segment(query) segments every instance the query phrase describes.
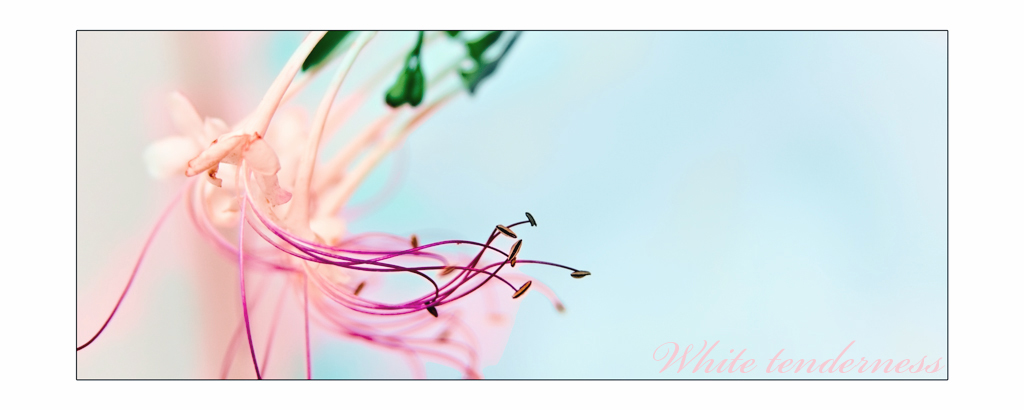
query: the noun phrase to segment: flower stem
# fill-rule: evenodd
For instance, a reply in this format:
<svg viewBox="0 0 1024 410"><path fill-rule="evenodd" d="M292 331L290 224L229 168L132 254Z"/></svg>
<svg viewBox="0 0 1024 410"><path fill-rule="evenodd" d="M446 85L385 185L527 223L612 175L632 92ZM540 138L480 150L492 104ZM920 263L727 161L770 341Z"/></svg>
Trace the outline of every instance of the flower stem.
<svg viewBox="0 0 1024 410"><path fill-rule="evenodd" d="M328 216L336 214L352 195L355 190L382 159L403 141L405 136L414 129L426 118L454 96L459 93L462 89L454 89L435 101L422 108L402 127L392 132L387 139L381 143L361 161L343 181L338 189L326 193L320 200L321 205L318 210L319 216Z"/></svg>
<svg viewBox="0 0 1024 410"><path fill-rule="evenodd" d="M274 81L257 108L254 115L247 124L245 131L249 133L257 132L261 135L265 135L274 114L289 86L301 67L302 63L326 32L327 31L317 31L309 34L295 51Z"/></svg>
<svg viewBox="0 0 1024 410"><path fill-rule="evenodd" d="M346 53L343 61L318 107L303 156L299 163L293 195L292 204L289 209L288 214L289 225L301 227L307 231L309 224L309 189L320 141L328 115L334 100L350 69L359 53L369 40L374 36L376 32L362 32Z"/></svg>

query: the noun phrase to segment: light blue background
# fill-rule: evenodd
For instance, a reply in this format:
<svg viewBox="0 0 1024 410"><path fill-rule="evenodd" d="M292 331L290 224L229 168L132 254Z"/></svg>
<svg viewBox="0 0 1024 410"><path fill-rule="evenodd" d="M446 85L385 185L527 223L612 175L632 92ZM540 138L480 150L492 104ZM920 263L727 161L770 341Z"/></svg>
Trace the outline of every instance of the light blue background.
<svg viewBox="0 0 1024 410"><path fill-rule="evenodd" d="M946 361L946 172L946 32L528 32L523 35L495 76L472 98L457 99L413 134L406 148L407 172L398 194L380 210L350 223L352 231L417 232L425 240L481 237L496 223L518 222L525 210L537 216L539 227L524 229L524 258L549 260L589 269L593 276L577 281L557 269L525 269L552 287L567 304L568 314L558 314L538 295L523 302L501 363L483 370L486 378L638 378L779 377L764 373L767 362L782 348L784 359L833 359L850 341L857 341L844 358ZM747 375L664 371L652 354L661 343L700 344L721 341L709 359L733 358L728 349L744 350L759 366ZM340 340L317 346L317 377L394 377L379 365L385 354ZM283 64L302 34L285 32L274 37L274 68ZM947 377L945 369L933 374L802 374L798 377ZM392 167L387 162L355 197L357 203L379 189ZM457 377L455 370L429 365L429 377ZM406 45L401 33L385 33L379 40Z"/></svg>

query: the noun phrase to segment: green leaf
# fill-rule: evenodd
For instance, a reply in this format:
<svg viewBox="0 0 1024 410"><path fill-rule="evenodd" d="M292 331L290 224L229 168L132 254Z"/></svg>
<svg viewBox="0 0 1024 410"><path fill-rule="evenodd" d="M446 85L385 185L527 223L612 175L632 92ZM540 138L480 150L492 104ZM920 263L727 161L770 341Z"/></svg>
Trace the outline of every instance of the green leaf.
<svg viewBox="0 0 1024 410"><path fill-rule="evenodd" d="M480 62L484 53L485 53L488 48L496 42L503 32L501 31L493 31L476 40L466 43L470 57L475 61Z"/></svg>
<svg viewBox="0 0 1024 410"><path fill-rule="evenodd" d="M513 45L522 32L516 31L505 46L500 55L493 60L485 63L478 60L474 69L467 71L460 71L463 83L471 95L474 94L481 82L493 74L497 69L498 65Z"/></svg>
<svg viewBox="0 0 1024 410"><path fill-rule="evenodd" d="M461 31L445 31L445 32L449 37L453 38L457 37L460 32L461 34Z"/></svg>
<svg viewBox="0 0 1024 410"><path fill-rule="evenodd" d="M310 53L304 61L302 65L302 71L306 71L311 68L318 65L324 61L331 53L346 37L352 31L328 31L313 48Z"/></svg>

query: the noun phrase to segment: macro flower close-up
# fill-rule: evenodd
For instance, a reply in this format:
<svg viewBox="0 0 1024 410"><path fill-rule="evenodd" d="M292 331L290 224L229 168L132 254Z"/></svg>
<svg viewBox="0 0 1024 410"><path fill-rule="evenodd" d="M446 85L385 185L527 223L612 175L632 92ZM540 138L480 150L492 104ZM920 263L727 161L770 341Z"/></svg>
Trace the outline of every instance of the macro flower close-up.
<svg viewBox="0 0 1024 410"><path fill-rule="evenodd" d="M947 377L946 32L933 31L79 31L77 47L77 378L82 379L487 379L510 380L671 379L942 379ZM842 373L828 367L844 358L855 361Z"/></svg>
<svg viewBox="0 0 1024 410"><path fill-rule="evenodd" d="M454 369L464 378L480 378L483 364L492 364L500 354L520 299L531 290L549 300L553 312L566 310L554 291L527 273L538 266L547 274L560 270L574 279L591 274L559 263L531 259L519 233L539 225L529 212L496 220L494 225L481 227L476 237L427 241L391 232L355 232L349 228L352 196L388 156L393 156L414 131L451 100L472 92L490 74L521 33L483 32L477 39L455 32L419 32L411 49L386 62L348 94L339 93L350 71L375 38L376 32L311 32L297 46L252 112L231 121L201 114L185 94L173 90L165 100L175 134L153 141L142 154L148 173L157 180L172 180L181 185L150 230L124 288L101 326L78 345L79 352L103 341L103 332L115 319L137 276L146 274L146 257L152 242L174 211L183 209L202 244L234 264L239 318L225 347L219 373L198 376L291 378L298 375L266 366L273 357L295 355L279 338L301 346L305 378L314 378L310 329L339 338L361 342L403 358L413 379L426 377L424 362L435 362ZM450 57L450 68L426 77L419 63L433 42L449 41L465 47L465 56ZM320 76L330 80L312 114L291 102ZM354 133L338 132L355 111L387 104L385 111ZM301 323L302 334L279 334L280 322ZM248 357L248 371L232 371L238 354ZM341 148L326 153L324 148L332 137L345 140ZM376 92L386 81L393 81L384 94ZM408 276L418 282L394 280L394 276ZM483 54L491 47L502 49L496 54Z"/></svg>

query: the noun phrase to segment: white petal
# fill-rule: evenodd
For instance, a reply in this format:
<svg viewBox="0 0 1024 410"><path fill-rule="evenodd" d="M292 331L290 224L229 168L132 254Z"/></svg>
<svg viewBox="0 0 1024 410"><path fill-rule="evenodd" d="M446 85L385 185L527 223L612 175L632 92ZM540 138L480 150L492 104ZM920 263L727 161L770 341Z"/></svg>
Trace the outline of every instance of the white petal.
<svg viewBox="0 0 1024 410"><path fill-rule="evenodd" d="M213 185L217 187L222 187L222 180L218 176L219 165L215 165L215 166L209 169L203 173L205 179Z"/></svg>
<svg viewBox="0 0 1024 410"><path fill-rule="evenodd" d="M185 172L187 176L191 177L207 170L223 160L241 145L248 136L243 134L223 136L188 162L188 166Z"/></svg>
<svg viewBox="0 0 1024 410"><path fill-rule="evenodd" d="M271 206L275 206L283 204L291 200L292 194L285 190L279 185L277 176L273 174L266 175L257 172L255 175L258 186L260 187Z"/></svg>
<svg viewBox="0 0 1024 410"><path fill-rule="evenodd" d="M181 175L186 170L189 160L199 154L200 148L191 138L179 137L169 137L154 142L147 147L143 154L146 167L151 176L161 179L176 175Z"/></svg>
<svg viewBox="0 0 1024 410"><path fill-rule="evenodd" d="M258 138L251 142L244 153L244 159L251 168L259 173L271 175L276 174L280 169L280 164L277 157L274 152L264 139Z"/></svg>
<svg viewBox="0 0 1024 410"><path fill-rule="evenodd" d="M194 107L186 97L177 91L170 94L170 106L172 119L178 131L184 135L197 137L203 135L203 121Z"/></svg>

